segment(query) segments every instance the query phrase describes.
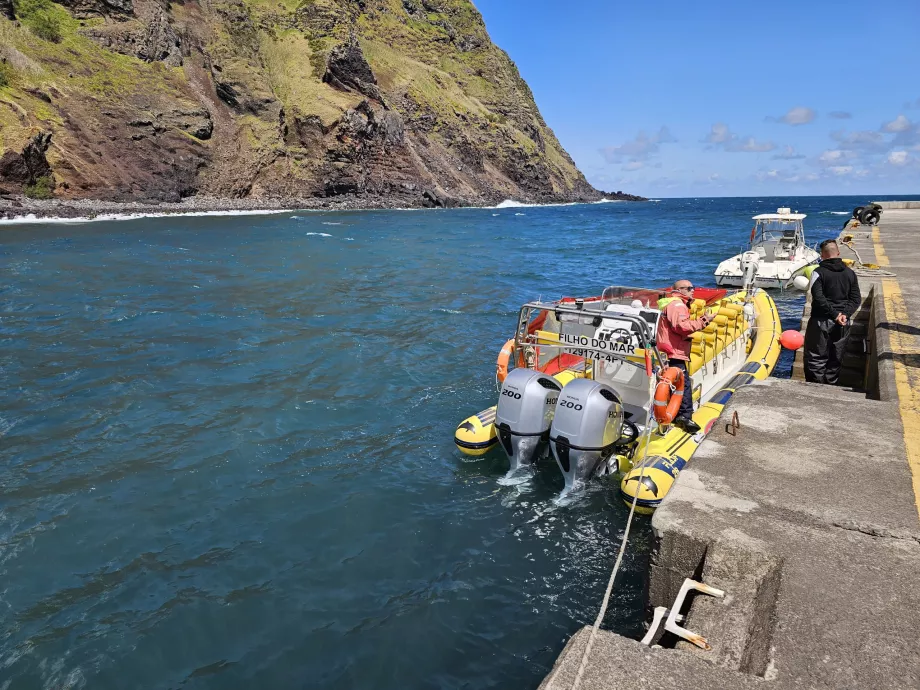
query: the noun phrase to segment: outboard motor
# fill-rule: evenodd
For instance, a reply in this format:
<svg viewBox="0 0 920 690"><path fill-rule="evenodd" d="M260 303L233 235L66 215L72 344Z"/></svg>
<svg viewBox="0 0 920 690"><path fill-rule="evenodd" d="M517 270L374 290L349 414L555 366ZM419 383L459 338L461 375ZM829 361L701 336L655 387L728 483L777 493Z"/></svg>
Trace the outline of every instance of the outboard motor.
<svg viewBox="0 0 920 690"><path fill-rule="evenodd" d="M741 264L743 287L748 291L752 289L754 285L754 281L760 264L760 258L756 251L745 251L741 257Z"/></svg>
<svg viewBox="0 0 920 690"><path fill-rule="evenodd" d="M594 475L613 453L615 445L621 440L624 414L620 399L611 387L596 381L584 379L576 379L567 384L560 394L550 432L550 447L565 478L566 492Z"/></svg>
<svg viewBox="0 0 920 690"><path fill-rule="evenodd" d="M557 381L547 374L525 368L516 368L504 380L496 411L495 426L500 444L510 459L511 471L534 464L547 441L558 397L562 387Z"/></svg>

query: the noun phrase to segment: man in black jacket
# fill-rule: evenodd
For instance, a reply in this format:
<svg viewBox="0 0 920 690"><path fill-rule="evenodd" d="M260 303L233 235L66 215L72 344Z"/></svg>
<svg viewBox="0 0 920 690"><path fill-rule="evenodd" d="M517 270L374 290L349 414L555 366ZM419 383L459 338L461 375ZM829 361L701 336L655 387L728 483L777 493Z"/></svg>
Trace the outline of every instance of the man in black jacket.
<svg viewBox="0 0 920 690"><path fill-rule="evenodd" d="M826 240L820 244L822 262L813 272L811 289L812 301L811 315L806 328L804 362L806 381L833 384L837 383L850 325L850 320L861 304L861 297L857 277L853 271L842 262L836 240Z"/></svg>

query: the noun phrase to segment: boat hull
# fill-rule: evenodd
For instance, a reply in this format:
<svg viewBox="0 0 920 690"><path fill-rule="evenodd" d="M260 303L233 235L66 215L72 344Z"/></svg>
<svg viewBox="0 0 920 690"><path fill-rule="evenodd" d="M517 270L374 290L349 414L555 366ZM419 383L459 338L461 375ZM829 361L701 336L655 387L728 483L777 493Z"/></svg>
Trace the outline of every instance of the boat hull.
<svg viewBox="0 0 920 690"><path fill-rule="evenodd" d="M815 252L808 249L808 255L798 261L765 263L760 264L754 279L754 287L768 289L786 289L790 287L797 276L808 275L808 269L821 257ZM714 273L714 278L719 287L744 287L744 278L739 255L720 264Z"/></svg>
<svg viewBox="0 0 920 690"><path fill-rule="evenodd" d="M672 426L664 435L653 435L647 447L639 446L634 455L640 458L622 480L620 490L623 501L630 506L635 498L637 512L650 514L658 507L689 460L710 431L734 393L741 387L757 380L765 379L772 373L780 354L781 321L775 304L769 295L760 290L754 297L756 335L746 359L740 368L702 402L693 416L693 421L700 426L700 431L692 435Z"/></svg>

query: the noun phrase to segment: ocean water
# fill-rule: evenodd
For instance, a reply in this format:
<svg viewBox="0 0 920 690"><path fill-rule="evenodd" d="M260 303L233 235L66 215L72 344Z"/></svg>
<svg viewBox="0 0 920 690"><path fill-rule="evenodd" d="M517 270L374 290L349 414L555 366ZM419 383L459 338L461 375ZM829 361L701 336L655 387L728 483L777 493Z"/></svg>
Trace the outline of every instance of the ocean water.
<svg viewBox="0 0 920 690"><path fill-rule="evenodd" d="M0 688L535 688L570 635L595 617L627 516L614 483L597 482L575 501L561 506L554 500L563 484L551 465L521 485L499 483L507 467L497 451L477 461L458 454L451 440L458 421L494 403L494 356L513 328L517 309L527 299L599 293L605 285L663 286L680 277L708 285L717 262L741 249L755 214L788 204L805 213L808 242L834 236L851 210L865 198L664 199L660 202L403 212L298 212L261 216L157 218L69 225L6 226L0 230L0 583ZM650 534L648 519L640 518L604 625L626 635L641 635ZM804 298L790 292L776 296L786 325L796 327ZM788 375L792 358L786 354L778 374Z"/></svg>

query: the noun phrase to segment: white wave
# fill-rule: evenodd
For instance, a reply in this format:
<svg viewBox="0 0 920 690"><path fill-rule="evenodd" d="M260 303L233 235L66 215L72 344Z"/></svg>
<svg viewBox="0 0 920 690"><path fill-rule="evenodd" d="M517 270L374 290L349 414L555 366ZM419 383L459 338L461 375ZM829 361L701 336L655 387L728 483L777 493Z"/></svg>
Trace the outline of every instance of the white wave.
<svg viewBox="0 0 920 690"><path fill-rule="evenodd" d="M524 216L527 214L521 213L516 213L513 215L518 216Z"/></svg>
<svg viewBox="0 0 920 690"><path fill-rule="evenodd" d="M603 198L603 199L591 203L596 204L616 203L620 203L624 201L625 200Z"/></svg>
<svg viewBox="0 0 920 690"><path fill-rule="evenodd" d="M291 213L290 209L282 210L233 210L211 211L165 212L135 213L105 213L90 217L76 217L72 218L58 217L37 217L34 213L7 219L0 219L0 225L29 224L80 224L94 222L135 220L147 218L180 217L233 216L266 215L274 215Z"/></svg>
<svg viewBox="0 0 920 690"><path fill-rule="evenodd" d="M309 236L331 237L332 237L332 235L327 233L318 232L308 232L304 235Z"/></svg>
<svg viewBox="0 0 920 690"><path fill-rule="evenodd" d="M496 217L500 216L500 214L494 213L493 212L492 217Z"/></svg>
<svg viewBox="0 0 920 690"><path fill-rule="evenodd" d="M531 469L521 467L515 470L509 470L507 474L497 480L497 483L502 486L508 486L517 487L528 483L535 477Z"/></svg>
<svg viewBox="0 0 920 690"><path fill-rule="evenodd" d="M347 241L354 241L354 238L350 237L345 237L344 239Z"/></svg>
<svg viewBox="0 0 920 690"><path fill-rule="evenodd" d="M489 209L524 208L553 207L572 206L579 205L579 202L553 203L545 204L523 203L511 199L507 199L495 206L482 208ZM591 203L598 203L596 202L588 202Z"/></svg>
<svg viewBox="0 0 920 690"><path fill-rule="evenodd" d="M831 211L824 211L823 214L838 215L850 215L850 212L845 211L841 212Z"/></svg>
<svg viewBox="0 0 920 690"><path fill-rule="evenodd" d="M332 226L338 226L343 224L340 222L322 222L323 225Z"/></svg>

